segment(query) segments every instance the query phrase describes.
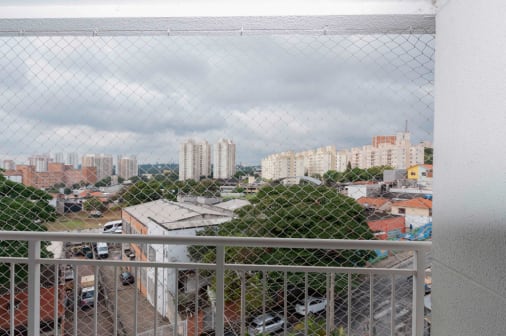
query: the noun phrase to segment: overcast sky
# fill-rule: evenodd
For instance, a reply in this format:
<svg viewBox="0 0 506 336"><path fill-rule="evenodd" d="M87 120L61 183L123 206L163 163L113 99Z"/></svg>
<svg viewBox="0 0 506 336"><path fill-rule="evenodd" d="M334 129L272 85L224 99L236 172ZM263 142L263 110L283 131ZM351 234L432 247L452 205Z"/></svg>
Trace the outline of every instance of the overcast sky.
<svg viewBox="0 0 506 336"><path fill-rule="evenodd" d="M393 134L403 130L408 119L413 143L432 139L433 115L433 37L416 35L384 36L220 36L96 37L1 37L0 45L0 159L14 159L20 164L28 155L61 152L124 154L136 154L141 163L178 162L178 144L190 138L216 143L220 138L232 139L237 145L237 163L256 165L266 155L287 150L304 150L329 145L341 149L370 144L372 136Z"/></svg>

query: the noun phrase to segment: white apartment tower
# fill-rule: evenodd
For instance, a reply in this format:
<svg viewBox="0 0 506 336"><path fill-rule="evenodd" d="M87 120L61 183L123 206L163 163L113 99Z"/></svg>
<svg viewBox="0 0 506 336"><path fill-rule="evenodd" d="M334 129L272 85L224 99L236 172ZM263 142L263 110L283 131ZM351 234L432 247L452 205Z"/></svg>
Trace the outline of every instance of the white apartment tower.
<svg viewBox="0 0 506 336"><path fill-rule="evenodd" d="M74 169L77 169L79 164L78 153L74 152L68 152L70 153L66 153L65 160L65 164L68 165L72 165Z"/></svg>
<svg viewBox="0 0 506 336"><path fill-rule="evenodd" d="M136 156L132 155L131 156L119 155L118 158L117 162L118 170L117 175L126 180L134 176L138 176L138 165L137 161Z"/></svg>
<svg viewBox="0 0 506 336"><path fill-rule="evenodd" d="M16 165L14 160L4 160L3 163L3 169L8 170L14 170L16 169Z"/></svg>
<svg viewBox="0 0 506 336"><path fill-rule="evenodd" d="M337 151L334 146L328 146L296 153L291 152L285 152L277 154L273 154L262 160L262 177L266 179L274 179L307 175L310 176L318 175L322 176L326 172L330 170L335 170L339 172L343 172L347 169L349 164L353 168L367 169L376 166L391 166L396 169L405 169L411 166L424 163L424 149L433 146L429 143L424 142L416 145L411 145L409 132L401 132L394 135L373 137L372 145L368 145L354 148Z"/></svg>
<svg viewBox="0 0 506 336"><path fill-rule="evenodd" d="M224 179L231 178L235 174L236 170L235 158L236 154L236 146L231 140L225 139L220 139L214 146L214 153L213 178L218 179Z"/></svg>
<svg viewBox="0 0 506 336"><path fill-rule="evenodd" d="M261 161L262 171L262 177L266 179L272 180L276 180L281 178L297 176L296 171L297 170L303 169L303 167L297 167L295 156L295 152L291 151L273 154L265 158Z"/></svg>
<svg viewBox="0 0 506 336"><path fill-rule="evenodd" d="M211 176L211 147L207 141L197 142L192 139L190 139L185 142L180 144L179 157L179 180L183 181L185 180L192 179L198 181L201 176Z"/></svg>
<svg viewBox="0 0 506 336"><path fill-rule="evenodd" d="M58 153L54 153L53 160L54 158L54 162L59 163L64 163L64 153L62 152L56 152Z"/></svg>
<svg viewBox="0 0 506 336"><path fill-rule="evenodd" d="M423 143L415 145L410 144L410 132L400 132L395 135L387 136L377 136L373 137L372 145L362 146L340 151L337 154L336 170L341 172L346 170L349 162L351 167L365 169L383 165L390 166L396 169L406 169L413 165L424 163L424 148L432 146L428 143Z"/></svg>
<svg viewBox="0 0 506 336"><path fill-rule="evenodd" d="M69 165L73 166L74 170L78 168L78 154L75 152L70 152L66 153L62 152L58 152L54 154L54 162L60 163L64 163L65 165Z"/></svg>
<svg viewBox="0 0 506 336"><path fill-rule="evenodd" d="M82 167L97 167L97 182L109 176L113 176L113 159L112 155L108 154L87 154L82 157Z"/></svg>
<svg viewBox="0 0 506 336"><path fill-rule="evenodd" d="M35 155L30 157L29 158L29 165L35 167L35 172L47 172L48 170L48 165L51 160L49 156L50 155Z"/></svg>

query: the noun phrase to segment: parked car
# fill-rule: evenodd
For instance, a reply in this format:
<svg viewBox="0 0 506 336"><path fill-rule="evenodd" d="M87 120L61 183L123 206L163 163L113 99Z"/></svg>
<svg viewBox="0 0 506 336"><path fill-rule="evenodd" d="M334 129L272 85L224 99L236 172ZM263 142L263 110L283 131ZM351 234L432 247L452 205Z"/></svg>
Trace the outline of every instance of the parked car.
<svg viewBox="0 0 506 336"><path fill-rule="evenodd" d="M315 297L309 296L306 300L301 302L297 303L295 309L298 314L303 315L304 315L312 313L317 313L322 311L325 310L327 303L327 299L325 298ZM306 309L306 302L307 304L307 312Z"/></svg>
<svg viewBox="0 0 506 336"><path fill-rule="evenodd" d="M109 254L108 244L105 242L97 242L96 248L97 252L97 256L100 258L108 258Z"/></svg>
<svg viewBox="0 0 506 336"><path fill-rule="evenodd" d="M130 272L122 272L120 275L120 279L122 283L122 285L127 285L135 283L135 279L134 275Z"/></svg>
<svg viewBox="0 0 506 336"><path fill-rule="evenodd" d="M272 313L273 314L267 313L256 317L253 319L248 329L249 335L255 335L270 334L282 330L285 324L284 319L280 315Z"/></svg>
<svg viewBox="0 0 506 336"><path fill-rule="evenodd" d="M92 212L91 210L88 217L91 218L98 218L103 217L103 216L102 212L97 210L93 210Z"/></svg>
<svg viewBox="0 0 506 336"><path fill-rule="evenodd" d="M115 221L110 221L104 224L103 229L103 233L118 233L115 231L119 230L118 234L122 232L122 220L113 220Z"/></svg>

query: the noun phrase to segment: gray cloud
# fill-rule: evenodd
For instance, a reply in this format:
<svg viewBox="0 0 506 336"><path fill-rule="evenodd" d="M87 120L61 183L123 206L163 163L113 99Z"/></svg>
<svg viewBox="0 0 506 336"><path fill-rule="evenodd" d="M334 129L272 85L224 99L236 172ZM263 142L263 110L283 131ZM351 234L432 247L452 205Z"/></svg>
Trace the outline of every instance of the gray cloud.
<svg viewBox="0 0 506 336"><path fill-rule="evenodd" d="M258 164L261 158L275 152L287 150L302 150L328 145L343 148L368 144L373 135L394 133L403 129L405 120L409 120L413 141L431 140L433 117L433 38L429 36L401 35L375 36L308 36L200 37L196 36L164 37L63 37L11 38L0 46L3 55L0 59L0 111L3 115L0 139L4 145L1 157L57 151L136 153L143 162L177 161L178 142L193 137L215 142L221 137L234 139L238 149L237 160L249 164Z"/></svg>

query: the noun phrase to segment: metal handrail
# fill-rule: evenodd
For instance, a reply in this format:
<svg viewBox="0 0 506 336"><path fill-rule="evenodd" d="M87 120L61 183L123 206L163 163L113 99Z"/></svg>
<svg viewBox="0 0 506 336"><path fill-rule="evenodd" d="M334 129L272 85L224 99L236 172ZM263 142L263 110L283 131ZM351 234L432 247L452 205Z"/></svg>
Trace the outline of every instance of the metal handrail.
<svg viewBox="0 0 506 336"><path fill-rule="evenodd" d="M0 231L0 237L4 240L47 241L82 241L97 242L104 241L104 236L108 242L115 243L137 243L141 240L143 243L158 244L189 245L224 246L272 247L277 248L295 248L328 249L392 250L405 251L427 251L431 249L431 242L365 240L331 239L287 238L240 237L206 236L174 236L152 235L130 234L110 234L106 235L99 233L44 232L8 231Z"/></svg>
<svg viewBox="0 0 506 336"><path fill-rule="evenodd" d="M224 317L225 279L224 275L226 270L244 271L257 270L265 271L304 272L311 272L351 274L413 275L412 335L416 336L422 336L424 324L424 284L426 263L424 254L431 249L431 242L384 241L328 239L274 238L239 237L180 236L122 235L105 235L100 233L40 232L26 232L0 231L0 236L4 240L29 241L29 252L28 257L0 257L0 263L9 263L13 264L24 263L28 264L29 274L29 308L40 307L40 264L62 264L114 266L122 266L127 265L136 267L210 269L216 271L216 316L215 329L217 334L224 334ZM263 265L231 264L225 263L225 246L313 249L340 249L413 251L414 261L413 268L403 268L327 267L287 265ZM40 253L41 241L80 241L97 242L105 240L112 243L143 243L173 245L191 245L216 246L216 263L191 263L169 262L91 260L61 259L41 258ZM31 335L39 336L39 324L40 312L36 309L30 309L28 328Z"/></svg>

